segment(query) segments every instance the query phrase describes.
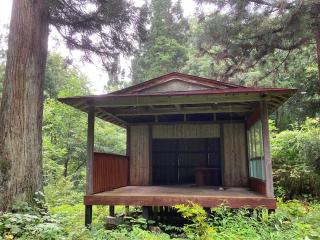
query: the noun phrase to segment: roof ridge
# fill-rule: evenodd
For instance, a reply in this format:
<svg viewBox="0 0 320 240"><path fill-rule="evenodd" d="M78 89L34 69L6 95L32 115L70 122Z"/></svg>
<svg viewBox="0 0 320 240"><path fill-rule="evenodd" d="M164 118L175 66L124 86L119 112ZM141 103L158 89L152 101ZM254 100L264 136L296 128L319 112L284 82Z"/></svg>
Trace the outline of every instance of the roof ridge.
<svg viewBox="0 0 320 240"><path fill-rule="evenodd" d="M205 81L208 83L213 83L222 86L234 88L247 88L244 86L238 85L230 83L227 83L220 81L208 78L193 75L177 72L170 72L170 73L156 77L152 79L133 85L116 91L109 93L111 94L130 93L130 92L140 88L143 90L143 86L146 86L147 89L149 84L150 84L159 80L167 78L171 76L174 77L175 75L178 77L193 78L189 80L192 80L197 81L197 80L201 81Z"/></svg>

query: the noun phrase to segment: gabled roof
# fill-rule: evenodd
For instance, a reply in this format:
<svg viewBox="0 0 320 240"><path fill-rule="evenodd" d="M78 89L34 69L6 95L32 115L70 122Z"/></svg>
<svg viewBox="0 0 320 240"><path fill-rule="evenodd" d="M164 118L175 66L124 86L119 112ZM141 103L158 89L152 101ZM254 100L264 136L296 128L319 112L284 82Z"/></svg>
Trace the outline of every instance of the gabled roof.
<svg viewBox="0 0 320 240"><path fill-rule="evenodd" d="M177 116L191 117L195 114L204 114L209 115L216 114L223 119L227 113L237 115L240 119L244 119L255 110L256 106L263 101L267 102L270 113L274 111L296 92L297 89L247 87L180 73L173 72L127 88L107 94L97 95L62 98L58 100L86 113L93 106L97 117L124 127L130 124L154 121L160 121L161 117L172 116L173 119Z"/></svg>
<svg viewBox="0 0 320 240"><path fill-rule="evenodd" d="M185 91L202 90L219 89L223 89L246 88L243 86L223 82L201 77L181 73L173 72L135 85L125 88L121 90L110 93L113 94L136 94L149 93L162 92ZM177 86L177 88L174 87Z"/></svg>

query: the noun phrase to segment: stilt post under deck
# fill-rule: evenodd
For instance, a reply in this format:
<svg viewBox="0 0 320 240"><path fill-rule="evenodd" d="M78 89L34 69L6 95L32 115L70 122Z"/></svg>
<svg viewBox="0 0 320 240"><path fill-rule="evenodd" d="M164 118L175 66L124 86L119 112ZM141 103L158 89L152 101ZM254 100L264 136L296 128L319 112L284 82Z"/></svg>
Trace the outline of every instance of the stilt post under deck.
<svg viewBox="0 0 320 240"><path fill-rule="evenodd" d="M113 205L109 205L109 216L114 217L115 215L115 206Z"/></svg>
<svg viewBox="0 0 320 240"><path fill-rule="evenodd" d="M86 195L90 195L93 194L93 168L94 148L94 130L95 112L94 107L90 107L88 111L88 116L87 137L87 156L86 177ZM91 224L92 220L92 206L90 205L86 205L85 224L87 226Z"/></svg>
<svg viewBox="0 0 320 240"><path fill-rule="evenodd" d="M261 107L261 118L263 147L264 159L264 163L266 187L266 196L269 197L274 197L273 179L272 170L271 154L270 149L269 129L268 120L268 104L266 101L262 101L260 105Z"/></svg>
<svg viewBox="0 0 320 240"><path fill-rule="evenodd" d="M90 228L90 226L92 222L92 205L86 205L85 208L85 226L89 228Z"/></svg>
<svg viewBox="0 0 320 240"><path fill-rule="evenodd" d="M143 206L142 208L143 212L142 214L145 219L148 220L149 220L150 216L151 218L152 212L152 207L150 206Z"/></svg>

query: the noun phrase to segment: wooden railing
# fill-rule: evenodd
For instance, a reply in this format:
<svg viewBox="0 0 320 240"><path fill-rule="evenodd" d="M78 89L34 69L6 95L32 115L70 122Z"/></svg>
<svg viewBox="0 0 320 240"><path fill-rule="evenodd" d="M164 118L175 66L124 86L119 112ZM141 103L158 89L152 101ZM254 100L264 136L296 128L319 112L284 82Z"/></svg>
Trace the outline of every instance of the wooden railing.
<svg viewBox="0 0 320 240"><path fill-rule="evenodd" d="M101 153L94 153L93 170L93 193L97 193L112 190L121 187L128 186L128 177L129 171L128 166L129 164L127 156L113 154Z"/></svg>
<svg viewBox="0 0 320 240"><path fill-rule="evenodd" d="M249 187L253 190L260 193L265 195L266 193L266 183L262 180L250 177L249 180Z"/></svg>

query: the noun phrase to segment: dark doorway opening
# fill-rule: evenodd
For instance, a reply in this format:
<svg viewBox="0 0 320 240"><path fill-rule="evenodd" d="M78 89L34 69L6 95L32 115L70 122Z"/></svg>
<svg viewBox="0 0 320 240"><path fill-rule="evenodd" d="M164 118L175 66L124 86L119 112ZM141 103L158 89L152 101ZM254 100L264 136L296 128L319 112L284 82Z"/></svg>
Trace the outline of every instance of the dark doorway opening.
<svg viewBox="0 0 320 240"><path fill-rule="evenodd" d="M206 170L210 177L208 179L206 185L221 186L221 165L220 142L220 138L190 138L186 139L152 139L152 173L153 185L193 184L196 184L196 172L200 170Z"/></svg>

